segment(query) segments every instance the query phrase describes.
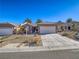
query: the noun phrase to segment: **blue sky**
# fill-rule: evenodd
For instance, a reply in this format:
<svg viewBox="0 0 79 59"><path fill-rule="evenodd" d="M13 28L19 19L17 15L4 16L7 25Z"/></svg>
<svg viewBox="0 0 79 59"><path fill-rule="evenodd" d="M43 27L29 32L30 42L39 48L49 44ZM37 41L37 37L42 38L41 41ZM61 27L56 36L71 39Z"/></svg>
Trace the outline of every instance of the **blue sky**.
<svg viewBox="0 0 79 59"><path fill-rule="evenodd" d="M29 18L32 19L33 23L37 20L35 19L42 19L43 21L54 22L61 20L62 21L66 21L67 18L73 18L75 20L79 21L79 0L0 0L0 22L8 22L15 23L19 24L23 22L25 18Z"/></svg>

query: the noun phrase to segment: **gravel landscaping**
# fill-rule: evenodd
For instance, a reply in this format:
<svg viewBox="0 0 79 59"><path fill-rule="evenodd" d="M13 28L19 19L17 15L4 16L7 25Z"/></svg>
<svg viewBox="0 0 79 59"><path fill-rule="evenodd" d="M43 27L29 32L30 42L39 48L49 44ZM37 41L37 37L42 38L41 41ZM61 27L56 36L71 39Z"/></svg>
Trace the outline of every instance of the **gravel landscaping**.
<svg viewBox="0 0 79 59"><path fill-rule="evenodd" d="M0 43L0 47L15 47L28 46L41 46L42 45L40 36L39 35L35 37L34 35L26 35L28 36L24 35L12 35L3 39L4 41Z"/></svg>

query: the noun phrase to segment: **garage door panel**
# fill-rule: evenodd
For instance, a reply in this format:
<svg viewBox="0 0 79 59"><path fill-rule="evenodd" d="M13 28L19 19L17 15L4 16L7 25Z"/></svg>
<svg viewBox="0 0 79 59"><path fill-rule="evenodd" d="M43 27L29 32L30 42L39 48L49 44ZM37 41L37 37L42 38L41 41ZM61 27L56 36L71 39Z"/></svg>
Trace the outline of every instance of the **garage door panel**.
<svg viewBox="0 0 79 59"><path fill-rule="evenodd" d="M48 27L44 26L40 26L40 33L55 33L56 31L56 27L54 26L46 26Z"/></svg>
<svg viewBox="0 0 79 59"><path fill-rule="evenodd" d="M6 35L14 33L12 32L14 31L10 28L0 28L0 35Z"/></svg>

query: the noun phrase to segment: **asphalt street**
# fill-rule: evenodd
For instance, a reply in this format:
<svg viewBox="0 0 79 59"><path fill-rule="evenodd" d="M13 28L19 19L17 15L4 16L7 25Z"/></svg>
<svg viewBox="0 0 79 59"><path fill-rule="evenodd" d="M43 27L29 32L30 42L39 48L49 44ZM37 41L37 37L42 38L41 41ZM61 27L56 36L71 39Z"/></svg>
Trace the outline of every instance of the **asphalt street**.
<svg viewBox="0 0 79 59"><path fill-rule="evenodd" d="M12 52L4 53L0 53L0 59L79 59L79 49L75 50L69 49L71 50L63 50L49 51L38 51L34 52L36 51L32 52Z"/></svg>

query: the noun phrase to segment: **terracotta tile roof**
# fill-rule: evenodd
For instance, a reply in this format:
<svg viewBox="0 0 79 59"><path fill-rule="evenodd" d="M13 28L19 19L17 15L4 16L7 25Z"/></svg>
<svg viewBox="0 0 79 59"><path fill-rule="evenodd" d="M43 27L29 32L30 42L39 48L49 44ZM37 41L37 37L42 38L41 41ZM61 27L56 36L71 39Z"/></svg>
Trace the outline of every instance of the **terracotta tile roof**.
<svg viewBox="0 0 79 59"><path fill-rule="evenodd" d="M60 25L64 25L64 23L40 23L37 25L42 26L55 26Z"/></svg>
<svg viewBox="0 0 79 59"><path fill-rule="evenodd" d="M15 27L15 25L8 23L0 23L0 27L11 27L9 28Z"/></svg>
<svg viewBox="0 0 79 59"><path fill-rule="evenodd" d="M55 26L57 24L46 24L48 23L44 24L46 23L37 24L40 26Z"/></svg>

